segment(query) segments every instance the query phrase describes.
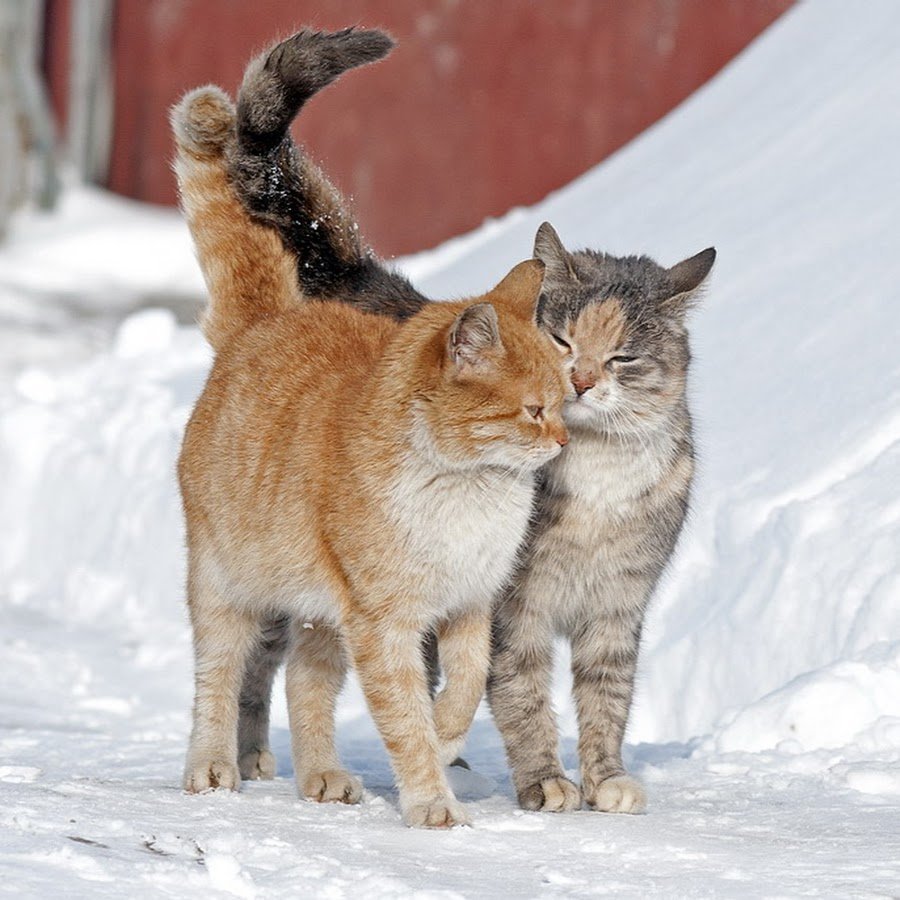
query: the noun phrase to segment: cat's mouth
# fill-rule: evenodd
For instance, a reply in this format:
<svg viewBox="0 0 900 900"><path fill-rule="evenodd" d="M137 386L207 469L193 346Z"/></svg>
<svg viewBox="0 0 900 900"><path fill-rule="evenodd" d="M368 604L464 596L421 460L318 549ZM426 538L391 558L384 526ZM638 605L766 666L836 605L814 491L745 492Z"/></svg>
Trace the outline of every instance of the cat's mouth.
<svg viewBox="0 0 900 900"><path fill-rule="evenodd" d="M563 408L564 421L571 423L583 423L594 422L598 417L605 418L616 415L617 400L608 393L598 396L589 391L579 395L574 395L567 398Z"/></svg>
<svg viewBox="0 0 900 900"><path fill-rule="evenodd" d="M535 471L557 456L562 451L562 446L555 441L551 444L545 445L507 445L500 448L493 446L487 448L482 460L485 464L518 471L523 473Z"/></svg>
<svg viewBox="0 0 900 900"><path fill-rule="evenodd" d="M565 398L565 409L595 410L608 408L611 399L608 394L601 396L596 395L589 391L581 394L571 394Z"/></svg>
<svg viewBox="0 0 900 900"><path fill-rule="evenodd" d="M551 445L534 446L525 450L522 455L522 464L527 468L539 468L557 456L562 451L562 446L555 442Z"/></svg>

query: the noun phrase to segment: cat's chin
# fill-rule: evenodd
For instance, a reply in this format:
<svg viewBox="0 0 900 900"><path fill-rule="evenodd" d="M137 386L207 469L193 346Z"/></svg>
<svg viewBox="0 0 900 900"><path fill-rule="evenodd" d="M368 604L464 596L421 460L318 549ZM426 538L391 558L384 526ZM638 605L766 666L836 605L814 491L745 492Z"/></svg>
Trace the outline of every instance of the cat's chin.
<svg viewBox="0 0 900 900"><path fill-rule="evenodd" d="M606 417L606 410L590 400L583 397L566 401L563 408L563 419L567 425L575 424L582 425L594 423L601 419Z"/></svg>
<svg viewBox="0 0 900 900"><path fill-rule="evenodd" d="M523 474L536 471L561 453L562 447L558 445L551 448L516 449L511 452L508 448L502 452L489 453L482 458L482 464Z"/></svg>
<svg viewBox="0 0 900 900"><path fill-rule="evenodd" d="M502 462L498 462L498 466L511 472L521 474L522 476L531 475L536 472L559 455L559 451L543 452L538 454L530 455L523 455L520 457L512 457L508 458Z"/></svg>
<svg viewBox="0 0 900 900"><path fill-rule="evenodd" d="M610 435L629 436L645 433L654 429L661 422L665 421L663 416L655 418L642 414L638 418L635 413L588 397L581 397L576 400L566 401L563 410L563 418L566 425L570 427L592 430Z"/></svg>

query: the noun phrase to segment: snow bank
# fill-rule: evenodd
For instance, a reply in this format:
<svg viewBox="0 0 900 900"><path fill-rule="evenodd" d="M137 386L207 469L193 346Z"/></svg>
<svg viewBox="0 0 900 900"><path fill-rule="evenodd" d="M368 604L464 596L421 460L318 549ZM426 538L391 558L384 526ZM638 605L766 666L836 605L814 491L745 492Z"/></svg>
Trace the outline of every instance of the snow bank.
<svg viewBox="0 0 900 900"><path fill-rule="evenodd" d="M797 677L783 687L740 710L716 735L716 748L725 752L740 750L754 752L782 747L790 751L804 751L861 746L868 752L897 751L900 760L900 642L875 644L864 652Z"/></svg>
<svg viewBox="0 0 900 900"><path fill-rule="evenodd" d="M19 212L0 251L0 376L33 362L47 367L86 358L107 345L118 321L129 312L151 303L163 304L176 311L184 322L192 322L204 292L203 279L195 261L186 225L175 210L145 206L89 188L71 187L63 193L59 207L52 215L32 209Z"/></svg>
<svg viewBox="0 0 900 900"><path fill-rule="evenodd" d="M157 208L88 188L72 187L63 192L59 208L52 214L30 209L17 214L2 249L2 284L5 294L52 293L61 299L74 298L81 305L103 309L156 296L162 298L173 295L202 295L205 287L189 241L187 229L179 214L169 208Z"/></svg>
<svg viewBox="0 0 900 900"><path fill-rule="evenodd" d="M643 651L641 686L630 733L637 740L683 739L715 727L725 714L761 698L797 677L900 635L900 253L900 178L895 174L900 118L885 111L900 108L900 7L887 1L851 8L837 0L819 0L793 10L719 77L618 155L533 209L520 211L415 263L428 290L438 295L474 291L527 251L539 222L549 218L568 245L598 247L614 252L647 252L668 265L713 243L719 251L710 289L693 322L695 357L692 394L698 432L700 470L690 526L651 617Z"/></svg>

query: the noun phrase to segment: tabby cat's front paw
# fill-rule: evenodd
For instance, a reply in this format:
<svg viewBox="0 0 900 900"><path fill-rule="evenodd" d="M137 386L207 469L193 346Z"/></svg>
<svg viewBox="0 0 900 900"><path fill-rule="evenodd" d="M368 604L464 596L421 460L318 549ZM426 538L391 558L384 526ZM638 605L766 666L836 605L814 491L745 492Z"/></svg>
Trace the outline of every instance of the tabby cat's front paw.
<svg viewBox="0 0 900 900"><path fill-rule="evenodd" d="M519 805L524 809L532 811L559 812L567 812L579 808L581 804L581 794L578 787L568 779L562 776L553 776L531 785L518 792Z"/></svg>
<svg viewBox="0 0 900 900"><path fill-rule="evenodd" d="M302 798L319 802L333 802L351 804L358 803L361 798L363 789L361 781L351 774L343 770L331 770L306 776L303 781Z"/></svg>
<svg viewBox="0 0 900 900"><path fill-rule="evenodd" d="M404 809L403 816L404 821L408 826L441 829L446 829L458 826L466 826L472 824L463 806L453 797L443 796L427 802L415 804Z"/></svg>
<svg viewBox="0 0 900 900"><path fill-rule="evenodd" d="M239 763L240 776L244 780L272 780L275 776L277 765L274 755L267 749L254 749L244 753L240 758Z"/></svg>
<svg viewBox="0 0 900 900"><path fill-rule="evenodd" d="M231 762L226 762L220 759L214 759L203 761L196 761L190 760L185 770L183 786L185 791L192 793L197 793L218 788L236 790L240 787L241 779L237 765Z"/></svg>
<svg viewBox="0 0 900 900"><path fill-rule="evenodd" d="M646 808L646 794L641 783L630 775L624 774L611 777L594 784L587 776L583 781L584 798L587 804L598 811L614 813L626 813L635 814L642 813Z"/></svg>

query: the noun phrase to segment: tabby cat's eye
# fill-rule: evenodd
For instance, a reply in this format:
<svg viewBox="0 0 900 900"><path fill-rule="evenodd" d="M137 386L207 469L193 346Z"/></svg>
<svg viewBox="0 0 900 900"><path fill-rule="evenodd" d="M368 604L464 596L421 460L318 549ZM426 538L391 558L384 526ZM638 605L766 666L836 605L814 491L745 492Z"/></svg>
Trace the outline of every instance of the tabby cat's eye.
<svg viewBox="0 0 900 900"><path fill-rule="evenodd" d="M620 355L618 356L614 356L607 361L611 363L616 363L625 364L637 361L637 357L633 356Z"/></svg>
<svg viewBox="0 0 900 900"><path fill-rule="evenodd" d="M554 342L561 348L567 351L571 351L571 345L565 340L561 337L555 334L551 333L550 335Z"/></svg>
<svg viewBox="0 0 900 900"><path fill-rule="evenodd" d="M540 406L526 406L525 410L531 417L537 421L541 421L543 418L544 408Z"/></svg>

